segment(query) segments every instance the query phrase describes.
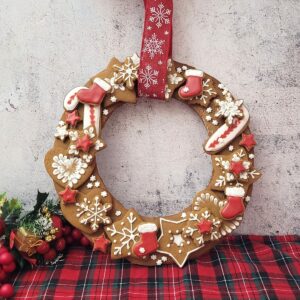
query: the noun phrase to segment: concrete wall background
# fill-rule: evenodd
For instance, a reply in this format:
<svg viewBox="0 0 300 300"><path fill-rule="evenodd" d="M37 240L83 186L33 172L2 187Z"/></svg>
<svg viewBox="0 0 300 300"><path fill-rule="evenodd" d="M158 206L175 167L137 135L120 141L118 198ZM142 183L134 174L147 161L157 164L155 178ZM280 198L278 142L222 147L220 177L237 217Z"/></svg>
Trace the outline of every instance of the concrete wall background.
<svg viewBox="0 0 300 300"><path fill-rule="evenodd" d="M238 232L262 234L287 233L299 233L300 157L299 47L300 43L299 22L300 8L298 0L228 0L224 1L174 0L175 9L174 22L174 59L200 67L226 84L234 94L245 101L253 118L251 127L258 141L256 152L256 164L265 174L255 186L252 200L247 210L245 220ZM33 203L37 189L53 192L52 182L44 170L43 161L45 152L51 147L55 127L63 110L62 103L65 94L72 88L82 84L94 73L104 68L112 56L122 58L140 49L143 20L143 6L141 0L71 0L67 1L51 0L1 0L0 11L0 129L1 156L0 161L0 190L23 199L28 207ZM211 168L209 157L203 153L201 146L206 137L205 131L195 114L187 107L174 101L169 103L141 100L137 106L126 105L114 114L104 131L104 138L110 146L99 155L98 162L105 182L112 192L129 207L135 207L141 213L156 215L179 211L190 202L195 192L206 186L210 176Z"/></svg>

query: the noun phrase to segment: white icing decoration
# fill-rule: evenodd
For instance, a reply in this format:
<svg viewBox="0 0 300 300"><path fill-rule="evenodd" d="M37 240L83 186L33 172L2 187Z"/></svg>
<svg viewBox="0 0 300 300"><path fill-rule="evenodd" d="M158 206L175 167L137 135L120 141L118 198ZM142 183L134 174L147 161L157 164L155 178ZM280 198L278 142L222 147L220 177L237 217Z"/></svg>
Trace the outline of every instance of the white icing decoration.
<svg viewBox="0 0 300 300"><path fill-rule="evenodd" d="M101 113L100 112L100 105L94 105L84 104L83 126L84 129L87 128L91 126L95 126L97 132L97 136L99 136L100 126Z"/></svg>
<svg viewBox="0 0 300 300"><path fill-rule="evenodd" d="M102 223L106 225L111 223L111 219L105 214L111 209L112 205L112 204L109 203L101 204L99 197L95 197L94 201L91 201L86 198L85 197L82 203L76 203L77 211L76 217L81 218L80 223L85 225L89 223L90 227L93 231L97 231L99 228L99 224Z"/></svg>
<svg viewBox="0 0 300 300"><path fill-rule="evenodd" d="M175 74L169 74L168 76L168 80L169 84L176 85L183 81L183 78L179 76L177 76L177 73L173 73Z"/></svg>
<svg viewBox="0 0 300 300"><path fill-rule="evenodd" d="M122 231L120 231L116 229L114 224L110 227L106 227L106 231L110 232L110 236L112 237L116 235L120 235L121 236L120 240L122 245L118 246L114 246L113 249L113 254L116 255L121 255L122 253L123 248L127 249L131 249L132 244L135 243L139 236L139 234L137 229L138 228L133 225L135 223L136 219L136 218L131 211L128 217L127 215L127 219L130 225L129 227L124 227L123 226Z"/></svg>
<svg viewBox="0 0 300 300"><path fill-rule="evenodd" d="M66 96L64 100L64 108L68 111L73 111L77 106L79 102L78 98L76 97L76 93L83 89L89 89L86 87L77 87L73 89L66 95Z"/></svg>
<svg viewBox="0 0 300 300"><path fill-rule="evenodd" d="M225 195L228 196L239 197L243 197L245 196L245 192L244 188L240 187L226 187L225 191Z"/></svg>
<svg viewBox="0 0 300 300"><path fill-rule="evenodd" d="M118 216L116 217L121 216L122 212L118 210L115 212L115 215Z"/></svg>
<svg viewBox="0 0 300 300"><path fill-rule="evenodd" d="M240 108L240 107L243 103L243 100L238 100L234 101L232 97L227 97L226 100L220 100L218 99L214 101L219 105L219 109L216 113L215 116L217 117L222 116L227 120L228 124L232 124L233 122L234 117L243 117L243 114Z"/></svg>
<svg viewBox="0 0 300 300"><path fill-rule="evenodd" d="M56 127L56 131L54 135L55 137L60 139L60 140L64 141L65 139L69 134L68 130L67 129L68 126L62 121L60 121L58 126Z"/></svg>
<svg viewBox="0 0 300 300"><path fill-rule="evenodd" d="M183 239L181 234L176 234L174 235L173 236L174 240L172 241L178 246L182 246L182 245L184 241L184 239Z"/></svg>
<svg viewBox="0 0 300 300"><path fill-rule="evenodd" d="M52 162L53 173L56 177L64 183L66 183L71 187L76 184L77 184L82 175L86 173L86 169L88 166L81 158L75 157L68 158L68 157L62 154L53 157L53 164Z"/></svg>
<svg viewBox="0 0 300 300"><path fill-rule="evenodd" d="M106 197L108 195L106 191L102 191L101 193L101 197Z"/></svg>
<svg viewBox="0 0 300 300"><path fill-rule="evenodd" d="M155 223L143 223L138 226L138 229L139 233L155 232L157 231L157 227Z"/></svg>
<svg viewBox="0 0 300 300"><path fill-rule="evenodd" d="M240 134L241 131L246 127L249 120L249 114L245 106L242 106L241 109L243 112L244 117L240 120L238 125L228 134L226 138L222 139L219 138L224 132L228 130L229 126L225 123L214 132L210 137L206 143L204 147L205 151L209 153L210 152L217 152L221 150L225 147ZM210 146L214 140L218 139L219 143L215 146L210 147Z"/></svg>

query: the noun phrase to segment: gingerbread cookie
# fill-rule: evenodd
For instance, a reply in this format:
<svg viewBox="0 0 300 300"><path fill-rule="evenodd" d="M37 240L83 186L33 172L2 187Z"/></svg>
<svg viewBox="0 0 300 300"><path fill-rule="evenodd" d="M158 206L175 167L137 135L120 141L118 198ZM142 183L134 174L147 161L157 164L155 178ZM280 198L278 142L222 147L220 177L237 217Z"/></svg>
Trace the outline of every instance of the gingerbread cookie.
<svg viewBox="0 0 300 300"><path fill-rule="evenodd" d="M250 199L252 184L262 175L255 169L253 149L256 142L248 127L249 114L243 102L235 98L224 85L211 76L202 71L169 59L167 63L167 75L164 93L166 99L173 97L193 108L202 120L208 132L208 138L204 145L204 150L212 157L213 174L208 186L202 191L198 192L188 208L172 216L156 218L141 216L133 209L128 210L116 199L112 197L104 185L95 162L96 153L106 146L101 137L102 129L113 111L124 103L136 103L137 81L146 88L157 85L157 73L150 65L148 69L140 70L140 61L137 55L127 57L123 63L114 57L105 70L90 79L85 86L72 89L64 100L65 111L54 133L55 144L45 157L46 169L53 180L60 199L62 211L66 219L83 232L94 244L94 251L110 252L113 259L126 258L133 263L150 266L175 263L181 268L189 258L194 258L207 251L224 236L231 233L241 223L246 206Z"/></svg>

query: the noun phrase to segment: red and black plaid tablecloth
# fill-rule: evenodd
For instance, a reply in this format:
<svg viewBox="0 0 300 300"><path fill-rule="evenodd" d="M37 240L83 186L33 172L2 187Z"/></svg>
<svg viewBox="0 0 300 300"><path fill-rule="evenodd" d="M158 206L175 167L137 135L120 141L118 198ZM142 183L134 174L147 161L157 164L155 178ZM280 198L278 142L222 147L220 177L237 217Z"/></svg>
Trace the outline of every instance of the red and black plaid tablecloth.
<svg viewBox="0 0 300 300"><path fill-rule="evenodd" d="M17 273L13 283L16 291L15 299L105 299L237 299L300 299L300 237L294 236L279 236L275 237L265 236L232 236L225 239L216 247L196 261L190 261L181 269L174 265L169 265L157 267L144 267L132 265L125 260L113 261L106 255L78 247L70 249L63 261L59 261L55 266L40 266L35 269Z"/></svg>

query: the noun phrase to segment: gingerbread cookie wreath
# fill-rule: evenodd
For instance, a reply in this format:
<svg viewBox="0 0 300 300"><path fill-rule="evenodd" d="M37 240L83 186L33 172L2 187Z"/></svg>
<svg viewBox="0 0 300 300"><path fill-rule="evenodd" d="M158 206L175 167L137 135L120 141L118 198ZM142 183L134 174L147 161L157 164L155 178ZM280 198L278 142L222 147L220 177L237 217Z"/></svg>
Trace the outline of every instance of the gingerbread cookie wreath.
<svg viewBox="0 0 300 300"><path fill-rule="evenodd" d="M110 251L112 259L126 258L133 263L150 266L175 263L181 268L187 259L198 257L219 242L221 238L235 230L242 221L245 208L250 199L252 184L262 175L254 167L253 147L257 144L248 127L249 114L242 100L236 99L226 87L207 73L171 59L172 31L172 1L168 0L161 1L149 0L145 3L145 25L141 55L128 56L123 62L113 58L105 69L90 79L85 86L79 87L70 91L64 100L64 113L56 128L54 147L46 154L45 161L46 168L54 182L56 190L60 197L61 209L66 219L85 234L94 243L94 250ZM204 145L204 150L211 155L213 170L211 179L207 187L196 194L189 207L174 215L163 217L147 217L139 215L134 209L127 209L108 191L101 178L96 162L96 154L107 146L101 137L102 129L113 111L125 103L136 103L137 96L162 99L174 98L189 105L201 118L207 130L209 136Z"/></svg>

